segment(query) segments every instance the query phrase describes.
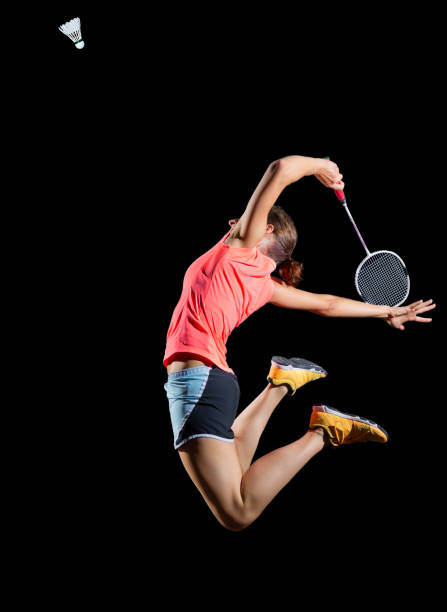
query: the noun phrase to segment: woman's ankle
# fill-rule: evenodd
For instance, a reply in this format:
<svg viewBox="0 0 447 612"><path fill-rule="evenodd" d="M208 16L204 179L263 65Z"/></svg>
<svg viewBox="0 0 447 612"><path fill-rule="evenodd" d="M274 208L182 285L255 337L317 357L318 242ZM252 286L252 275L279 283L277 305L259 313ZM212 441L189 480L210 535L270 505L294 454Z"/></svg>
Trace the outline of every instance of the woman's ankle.
<svg viewBox="0 0 447 612"><path fill-rule="evenodd" d="M267 386L268 390L272 390L276 391L281 395L285 396L289 393L290 387L286 384L274 385L270 382Z"/></svg>
<svg viewBox="0 0 447 612"><path fill-rule="evenodd" d="M321 438L323 442L323 445L326 446L327 444L327 442L325 436L325 432L323 428L321 427L316 427L318 428L310 429L308 430L308 434L309 433L319 437L317 438Z"/></svg>

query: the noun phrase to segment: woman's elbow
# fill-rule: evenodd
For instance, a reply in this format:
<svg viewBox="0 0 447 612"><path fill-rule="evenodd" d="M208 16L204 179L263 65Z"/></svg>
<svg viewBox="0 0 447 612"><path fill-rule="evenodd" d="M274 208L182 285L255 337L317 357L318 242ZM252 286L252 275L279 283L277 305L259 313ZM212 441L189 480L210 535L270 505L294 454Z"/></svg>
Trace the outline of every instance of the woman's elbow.
<svg viewBox="0 0 447 612"><path fill-rule="evenodd" d="M322 296L323 300L320 308L314 311L317 314L321 316L328 317L335 316L336 306L336 300L333 296L327 295L329 296Z"/></svg>
<svg viewBox="0 0 447 612"><path fill-rule="evenodd" d="M270 172L279 178L284 184L288 184L290 181L290 165L287 159L283 158L278 159L270 163L268 168Z"/></svg>

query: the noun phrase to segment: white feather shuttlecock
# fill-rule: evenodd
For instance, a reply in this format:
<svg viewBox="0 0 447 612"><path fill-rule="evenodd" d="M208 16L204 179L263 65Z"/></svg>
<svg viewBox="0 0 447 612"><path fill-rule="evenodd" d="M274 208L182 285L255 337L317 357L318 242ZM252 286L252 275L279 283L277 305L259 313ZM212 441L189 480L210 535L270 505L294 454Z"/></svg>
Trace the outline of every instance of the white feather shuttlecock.
<svg viewBox="0 0 447 612"><path fill-rule="evenodd" d="M72 41L78 49L82 49L85 43L82 39L81 32L80 19L81 18L77 17L59 26L59 30L71 39Z"/></svg>

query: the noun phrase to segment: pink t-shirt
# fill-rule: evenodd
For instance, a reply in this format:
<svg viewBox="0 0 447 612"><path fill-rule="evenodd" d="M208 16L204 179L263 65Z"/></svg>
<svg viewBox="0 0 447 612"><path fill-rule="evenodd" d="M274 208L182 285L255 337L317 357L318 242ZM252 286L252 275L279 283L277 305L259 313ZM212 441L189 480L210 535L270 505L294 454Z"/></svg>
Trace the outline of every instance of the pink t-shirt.
<svg viewBox="0 0 447 612"><path fill-rule="evenodd" d="M231 231L230 229L217 244L193 262L185 273L181 297L174 310L168 331L163 363L166 367L170 357L179 352L189 352L203 357L225 371L234 373L226 361L226 342L233 329L241 324L248 316L268 302L272 297L275 285L270 275L276 267L274 260L261 253L257 248L240 248L224 244Z"/></svg>

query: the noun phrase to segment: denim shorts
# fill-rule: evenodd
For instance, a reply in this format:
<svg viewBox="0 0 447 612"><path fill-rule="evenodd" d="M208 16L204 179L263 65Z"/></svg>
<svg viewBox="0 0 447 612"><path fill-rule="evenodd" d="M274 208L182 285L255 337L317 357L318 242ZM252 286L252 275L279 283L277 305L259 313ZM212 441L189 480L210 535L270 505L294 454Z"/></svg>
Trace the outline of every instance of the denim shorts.
<svg viewBox="0 0 447 612"><path fill-rule="evenodd" d="M168 374L168 379L164 386L168 398L170 415L174 438L174 448L177 449L189 440L198 437L208 437L233 443L234 434L231 428L237 412L240 396L240 389L236 375L216 367L196 366Z"/></svg>

